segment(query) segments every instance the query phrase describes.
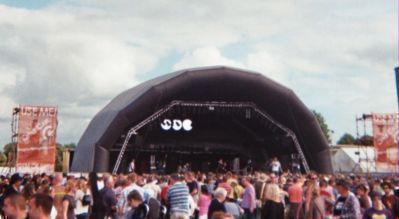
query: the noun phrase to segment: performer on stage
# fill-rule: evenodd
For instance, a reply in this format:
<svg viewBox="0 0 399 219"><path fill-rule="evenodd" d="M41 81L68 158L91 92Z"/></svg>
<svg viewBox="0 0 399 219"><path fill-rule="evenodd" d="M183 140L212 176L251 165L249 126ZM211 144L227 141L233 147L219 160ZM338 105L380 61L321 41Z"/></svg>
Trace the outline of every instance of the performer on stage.
<svg viewBox="0 0 399 219"><path fill-rule="evenodd" d="M128 172L131 173L135 171L135 159L131 159L133 160L129 163L128 170Z"/></svg>
<svg viewBox="0 0 399 219"><path fill-rule="evenodd" d="M253 169L252 161L253 160L249 159L246 166L246 170L248 174L252 173Z"/></svg>
<svg viewBox="0 0 399 219"><path fill-rule="evenodd" d="M216 172L219 173L225 173L226 171L226 163L223 159L219 159Z"/></svg>
<svg viewBox="0 0 399 219"><path fill-rule="evenodd" d="M278 176L280 175L282 171L281 164L277 158L278 157L273 157L272 162L270 164L270 168L272 173L276 174Z"/></svg>

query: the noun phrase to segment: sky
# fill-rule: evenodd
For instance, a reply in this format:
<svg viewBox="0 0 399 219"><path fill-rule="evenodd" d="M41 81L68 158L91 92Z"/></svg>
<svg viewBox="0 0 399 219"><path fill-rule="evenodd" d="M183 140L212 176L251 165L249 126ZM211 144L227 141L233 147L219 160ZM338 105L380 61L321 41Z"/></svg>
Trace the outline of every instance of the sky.
<svg viewBox="0 0 399 219"><path fill-rule="evenodd" d="M356 134L355 117L364 113L379 112L394 112L398 109L394 73L394 67L398 65L398 2L391 0L268 0L217 0L188 1L182 0L133 0L111 1L78 0L62 1L42 0L34 1L14 0L0 1L0 146L10 142L11 130L10 126L12 108L21 104L55 105L59 107L59 124L57 138L60 143L77 143L93 116L119 93L149 79L181 69L202 66L223 65L256 71L292 89L308 107L323 114L328 125L333 131L333 142L345 133Z"/></svg>

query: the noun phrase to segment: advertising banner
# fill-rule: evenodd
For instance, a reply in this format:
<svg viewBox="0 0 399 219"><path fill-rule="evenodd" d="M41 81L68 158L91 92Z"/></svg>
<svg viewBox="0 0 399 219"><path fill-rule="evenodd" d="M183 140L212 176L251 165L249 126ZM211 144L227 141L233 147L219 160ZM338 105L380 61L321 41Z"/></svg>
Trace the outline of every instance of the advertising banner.
<svg viewBox="0 0 399 219"><path fill-rule="evenodd" d="M399 166L398 162L399 158L398 153L398 114L395 113L389 114L372 113L372 121L374 142L375 150L376 164L376 168L378 172L395 172L398 170Z"/></svg>
<svg viewBox="0 0 399 219"><path fill-rule="evenodd" d="M17 157L16 167L18 172L33 172L37 173L46 172L54 172L56 153L56 133L58 121L57 120L57 115L58 111L57 107L39 106L20 106L19 109L18 134Z"/></svg>

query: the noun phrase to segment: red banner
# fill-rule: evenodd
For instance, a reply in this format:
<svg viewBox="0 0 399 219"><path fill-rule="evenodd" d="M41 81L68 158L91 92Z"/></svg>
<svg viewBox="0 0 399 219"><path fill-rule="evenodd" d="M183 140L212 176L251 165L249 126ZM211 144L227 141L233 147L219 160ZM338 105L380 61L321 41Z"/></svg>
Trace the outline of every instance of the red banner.
<svg viewBox="0 0 399 219"><path fill-rule="evenodd" d="M57 115L58 111L56 107L36 106L20 106L18 128L17 164L16 162L17 171L22 172L54 172L56 150L56 131L58 122L57 119Z"/></svg>
<svg viewBox="0 0 399 219"><path fill-rule="evenodd" d="M393 114L372 114L373 133L375 150L376 168L378 172L395 172L399 169L398 142L398 114L393 113Z"/></svg>

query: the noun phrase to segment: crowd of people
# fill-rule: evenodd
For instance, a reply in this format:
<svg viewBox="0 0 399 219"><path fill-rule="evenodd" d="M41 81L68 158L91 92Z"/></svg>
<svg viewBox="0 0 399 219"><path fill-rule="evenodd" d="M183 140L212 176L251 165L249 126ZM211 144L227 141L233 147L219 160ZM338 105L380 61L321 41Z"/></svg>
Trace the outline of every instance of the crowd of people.
<svg viewBox="0 0 399 219"><path fill-rule="evenodd" d="M74 219L92 218L161 219L167 218L176 219L214 219L231 218L259 219L310 218L315 219L334 218L373 219L378 218L399 219L399 177L385 177L379 178L354 175L330 175L311 173L306 175L287 173L282 173L276 170L271 173L256 172L242 175L229 172L225 173L203 173L187 172L183 174L172 174L168 175L148 174L139 175L135 173L123 174L109 174L69 175L60 173L33 175L29 174L21 175L16 173L10 176L0 176L0 203L3 217L20 219L24 218L41 219L51 218Z"/></svg>

